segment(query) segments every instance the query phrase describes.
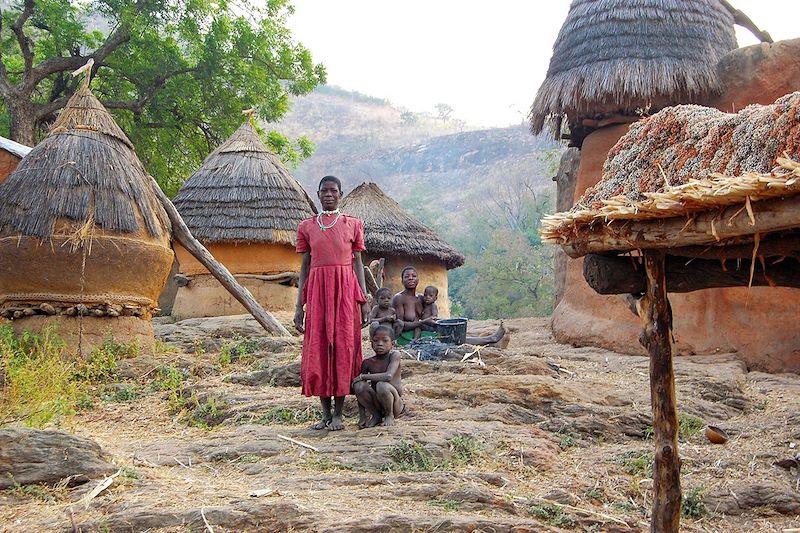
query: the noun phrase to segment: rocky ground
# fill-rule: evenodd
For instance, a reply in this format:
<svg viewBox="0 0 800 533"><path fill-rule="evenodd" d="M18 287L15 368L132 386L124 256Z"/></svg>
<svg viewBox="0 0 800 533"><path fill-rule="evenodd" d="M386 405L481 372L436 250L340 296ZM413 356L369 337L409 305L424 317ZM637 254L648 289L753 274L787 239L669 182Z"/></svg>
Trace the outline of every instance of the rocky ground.
<svg viewBox="0 0 800 533"><path fill-rule="evenodd" d="M316 402L299 395L299 340L268 338L249 317L229 317L158 324L159 355L125 358L118 366L119 383L112 384L92 408L80 411L63 430L98 443L119 472L110 486L86 503L99 478L77 486L33 489L18 487L0 492L0 531L196 531L442 532L459 531L647 531L652 494L648 359L624 355L593 348L575 348L554 343L544 319L509 320L510 342L506 348L485 347L468 361L421 362L407 358L402 362L408 410L395 427L356 430L356 404L348 397L344 432L309 430L318 413ZM800 441L800 376L751 373L732 356L678 358L676 365L679 408L682 424L682 484L687 499L682 532L800 531L800 470L795 459ZM731 438L725 445L711 445L702 432L705 423L726 429ZM471 323L471 334L492 330L496 323Z"/></svg>

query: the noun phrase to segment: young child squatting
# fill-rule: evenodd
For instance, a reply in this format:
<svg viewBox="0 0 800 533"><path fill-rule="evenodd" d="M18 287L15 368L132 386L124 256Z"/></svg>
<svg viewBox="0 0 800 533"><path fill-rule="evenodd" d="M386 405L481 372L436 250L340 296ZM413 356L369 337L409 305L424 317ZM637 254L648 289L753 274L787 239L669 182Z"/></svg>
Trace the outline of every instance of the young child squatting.
<svg viewBox="0 0 800 533"><path fill-rule="evenodd" d="M375 352L374 356L363 360L362 367L362 373L353 380L353 390L359 405L359 428L373 427L381 423L385 426L390 426L394 424L394 419L402 414L405 406L402 397L401 373L400 368L401 357L399 352L393 349L392 329L386 325L378 325L371 334L372 347Z"/></svg>

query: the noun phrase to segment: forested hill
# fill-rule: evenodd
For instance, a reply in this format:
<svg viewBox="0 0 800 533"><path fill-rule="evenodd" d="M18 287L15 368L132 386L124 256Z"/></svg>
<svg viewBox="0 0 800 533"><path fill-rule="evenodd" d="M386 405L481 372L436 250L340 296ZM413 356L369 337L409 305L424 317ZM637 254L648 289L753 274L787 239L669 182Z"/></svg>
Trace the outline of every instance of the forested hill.
<svg viewBox="0 0 800 533"><path fill-rule="evenodd" d="M316 152L292 172L313 196L318 180L327 173L341 177L346 193L364 181L373 181L411 213L457 247L466 257L466 264L450 273L450 295L454 302L454 313L487 318L542 315L550 313L552 296L552 269L549 250L540 245L537 230L541 215L550 209L554 189L553 180L561 146L548 138L531 136L526 125L488 129L474 129L456 120L396 108L387 101L330 87L321 87L310 95L294 100L292 112L276 127L283 133L293 137L304 135L316 144Z"/></svg>
<svg viewBox="0 0 800 533"><path fill-rule="evenodd" d="M507 181L519 175L543 174L534 176L538 187L550 187L552 174L545 173L538 161L544 152L555 150L559 145L543 138L531 136L524 124L514 127L478 130L471 129L462 122L396 108L387 101L331 87L321 87L311 94L293 101L292 110L277 127L289 136L305 135L316 144L315 154L293 170L294 176L310 191L314 190L317 182L323 175L334 174L342 178L346 192L365 181L373 181L399 202L406 203L422 195L431 197L447 209L465 203L466 198L482 192L488 184Z"/></svg>

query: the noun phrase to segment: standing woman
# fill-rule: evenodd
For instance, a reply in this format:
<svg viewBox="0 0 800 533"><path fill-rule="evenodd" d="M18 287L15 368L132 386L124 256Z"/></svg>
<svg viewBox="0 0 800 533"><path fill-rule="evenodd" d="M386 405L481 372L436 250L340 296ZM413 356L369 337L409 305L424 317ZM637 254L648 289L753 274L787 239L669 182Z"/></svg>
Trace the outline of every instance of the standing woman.
<svg viewBox="0 0 800 533"><path fill-rule="evenodd" d="M323 414L322 420L311 427L318 429L343 430L342 411L345 396L350 393L352 380L360 374L362 361L361 329L366 323L369 310L366 303L366 290L361 252L365 250L363 230L363 223L360 219L340 214L338 206L342 193L340 180L333 176L324 176L320 182L318 192L323 211L301 222L298 228L296 251L303 254L298 285L299 292L294 320L295 327L304 334L301 367L302 394L320 397Z"/></svg>

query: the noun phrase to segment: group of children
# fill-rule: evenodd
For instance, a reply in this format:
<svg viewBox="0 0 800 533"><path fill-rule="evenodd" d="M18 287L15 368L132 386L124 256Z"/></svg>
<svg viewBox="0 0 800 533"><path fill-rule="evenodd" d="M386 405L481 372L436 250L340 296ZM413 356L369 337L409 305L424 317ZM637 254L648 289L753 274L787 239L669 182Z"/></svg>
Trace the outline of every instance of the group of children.
<svg viewBox="0 0 800 533"><path fill-rule="evenodd" d="M375 355L363 360L361 374L354 379L352 386L358 401L360 428L373 427L381 423L385 426L392 426L396 417L403 413L405 406L403 399L400 372L400 353L394 347L398 339L420 338L423 331L436 332L438 288L428 285L421 296L416 293L418 274L414 267L406 267L400 275L405 289L392 297L390 289L384 287L377 291L374 305L369 316L369 334Z"/></svg>

